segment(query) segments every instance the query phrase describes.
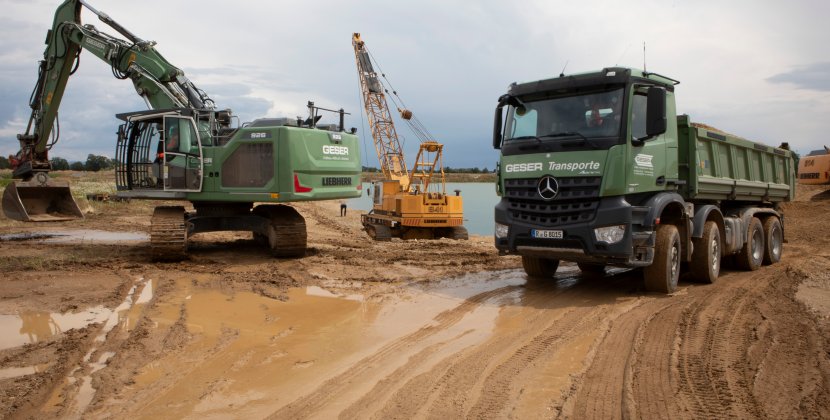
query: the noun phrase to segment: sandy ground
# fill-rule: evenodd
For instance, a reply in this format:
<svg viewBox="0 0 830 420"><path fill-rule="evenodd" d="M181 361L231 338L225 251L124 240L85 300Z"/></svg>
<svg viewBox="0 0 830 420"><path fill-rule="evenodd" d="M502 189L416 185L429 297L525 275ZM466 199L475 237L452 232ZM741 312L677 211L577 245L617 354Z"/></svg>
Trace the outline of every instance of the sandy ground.
<svg viewBox="0 0 830 420"><path fill-rule="evenodd" d="M638 273L614 268L603 276L587 276L565 263L553 281L527 281L516 257L498 257L489 236L463 240L371 242L361 230L356 211L341 219L335 202L297 204L308 225L310 251L304 259L274 260L245 234L223 233L198 235L191 246L189 259L180 263L151 263L147 238L152 203L80 203L89 214L83 222L28 224L0 219L0 236L69 233L69 242L47 242L56 239L0 240L0 416L7 418L461 418L626 418L830 418L830 238L830 195L819 188L801 188L796 202L787 204L784 259L752 273L725 269L716 285L703 285L681 281L679 291L670 297L644 292Z"/></svg>

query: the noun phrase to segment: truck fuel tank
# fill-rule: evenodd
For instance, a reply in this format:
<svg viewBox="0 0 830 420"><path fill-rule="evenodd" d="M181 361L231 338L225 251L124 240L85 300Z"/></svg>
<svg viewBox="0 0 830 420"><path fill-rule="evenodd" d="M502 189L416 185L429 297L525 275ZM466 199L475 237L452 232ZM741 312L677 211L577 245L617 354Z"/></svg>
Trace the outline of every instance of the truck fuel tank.
<svg viewBox="0 0 830 420"><path fill-rule="evenodd" d="M68 181L62 181L50 180L45 173L40 173L28 181L18 181L10 183L5 189L2 200L2 205L5 216L13 220L38 222L73 220L85 218L71 194Z"/></svg>

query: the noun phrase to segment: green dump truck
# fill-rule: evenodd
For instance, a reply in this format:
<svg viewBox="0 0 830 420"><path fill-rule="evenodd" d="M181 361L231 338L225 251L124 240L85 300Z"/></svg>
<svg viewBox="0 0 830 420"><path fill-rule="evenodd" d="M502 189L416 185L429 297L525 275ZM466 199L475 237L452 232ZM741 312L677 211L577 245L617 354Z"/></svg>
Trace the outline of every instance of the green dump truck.
<svg viewBox="0 0 830 420"><path fill-rule="evenodd" d="M495 117L493 146L501 150L497 186L501 199L495 208L495 245L501 254L519 254L528 276L551 277L561 261L575 261L584 272L604 272L606 266L642 267L647 290L673 293L682 270L689 269L694 280L711 283L718 278L722 259L731 258L741 268L751 270L780 261L784 239L784 219L779 203L793 199L795 188L794 160L791 151L752 142L692 121L685 115L676 115L674 92L678 81L658 74L635 69L615 67L593 72L512 85L499 99Z"/></svg>

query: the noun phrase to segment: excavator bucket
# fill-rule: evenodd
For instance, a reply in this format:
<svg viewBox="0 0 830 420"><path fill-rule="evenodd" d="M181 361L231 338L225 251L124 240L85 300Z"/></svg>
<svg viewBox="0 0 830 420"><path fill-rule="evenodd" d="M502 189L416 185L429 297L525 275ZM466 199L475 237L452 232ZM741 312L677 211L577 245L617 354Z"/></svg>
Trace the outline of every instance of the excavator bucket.
<svg viewBox="0 0 830 420"><path fill-rule="evenodd" d="M46 180L45 182L34 180L28 181L21 181L10 183L6 188L3 195L2 204L4 214L10 219L21 221L29 221L38 222L83 219L83 214L71 194L68 182L64 181Z"/></svg>

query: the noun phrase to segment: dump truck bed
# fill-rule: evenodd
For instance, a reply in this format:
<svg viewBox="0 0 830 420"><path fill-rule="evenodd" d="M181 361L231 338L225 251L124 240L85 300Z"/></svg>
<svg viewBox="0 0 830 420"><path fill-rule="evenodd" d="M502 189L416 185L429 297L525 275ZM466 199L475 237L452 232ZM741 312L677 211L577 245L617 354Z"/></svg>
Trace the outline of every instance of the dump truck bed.
<svg viewBox="0 0 830 420"><path fill-rule="evenodd" d="M747 140L702 124L692 123L686 115L678 116L679 152L680 165L679 176L686 183L684 187L686 197L690 199L719 201L726 200L752 202L777 202L793 200L795 192L795 170L792 152Z"/></svg>

